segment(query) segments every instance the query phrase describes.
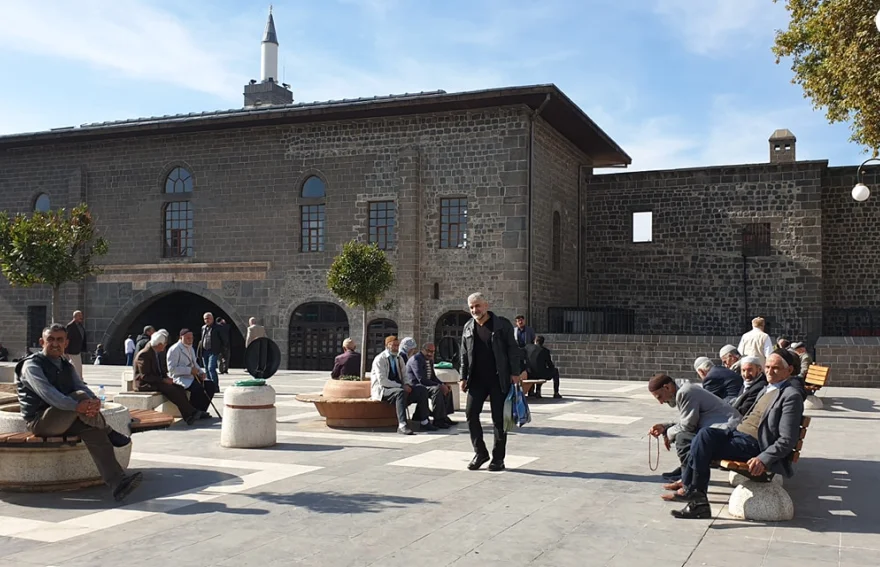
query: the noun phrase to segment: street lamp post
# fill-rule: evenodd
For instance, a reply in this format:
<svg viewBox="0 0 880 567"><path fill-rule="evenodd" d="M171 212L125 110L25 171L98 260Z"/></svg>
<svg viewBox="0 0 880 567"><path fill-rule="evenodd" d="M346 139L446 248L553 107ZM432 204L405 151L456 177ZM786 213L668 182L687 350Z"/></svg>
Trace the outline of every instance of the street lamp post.
<svg viewBox="0 0 880 567"><path fill-rule="evenodd" d="M867 164L871 162L880 162L880 158L869 158L860 165L857 172L857 183L852 190L852 198L857 201L860 202L866 201L870 196L870 190L867 185L862 181L865 173L864 169Z"/></svg>

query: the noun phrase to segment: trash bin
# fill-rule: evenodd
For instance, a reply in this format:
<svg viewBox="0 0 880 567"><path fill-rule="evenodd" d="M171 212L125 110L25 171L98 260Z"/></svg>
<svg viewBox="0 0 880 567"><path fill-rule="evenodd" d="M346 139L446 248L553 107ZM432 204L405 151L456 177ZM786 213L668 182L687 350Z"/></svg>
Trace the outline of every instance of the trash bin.
<svg viewBox="0 0 880 567"><path fill-rule="evenodd" d="M275 390L269 385L259 385L229 386L224 391L224 409L222 419L220 443L222 447L237 448L257 448L273 446L276 442L276 423Z"/></svg>

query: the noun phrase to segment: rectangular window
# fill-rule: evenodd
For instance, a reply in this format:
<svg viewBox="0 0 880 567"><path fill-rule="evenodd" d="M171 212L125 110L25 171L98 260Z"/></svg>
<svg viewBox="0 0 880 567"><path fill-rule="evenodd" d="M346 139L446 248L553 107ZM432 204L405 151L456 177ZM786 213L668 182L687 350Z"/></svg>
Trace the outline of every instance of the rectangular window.
<svg viewBox="0 0 880 567"><path fill-rule="evenodd" d="M640 211L632 213L632 242L653 242L653 224L652 211Z"/></svg>
<svg viewBox="0 0 880 567"><path fill-rule="evenodd" d="M369 202L369 242L377 244L380 249L385 250L389 250L393 248L394 244L395 220L395 205L394 201Z"/></svg>
<svg viewBox="0 0 880 567"><path fill-rule="evenodd" d="M744 257L767 256L772 255L771 244L771 227L770 223L751 223L743 226L742 233L742 253Z"/></svg>
<svg viewBox="0 0 880 567"><path fill-rule="evenodd" d="M325 212L325 204L318 205L306 205L301 207L302 247L302 252L318 252L324 250L324 234Z"/></svg>
<svg viewBox="0 0 880 567"><path fill-rule="evenodd" d="M193 255L193 209L190 201L169 202L165 205L164 220L164 244L163 257L189 257Z"/></svg>
<svg viewBox="0 0 880 567"><path fill-rule="evenodd" d="M42 335L42 330L46 327L47 319L47 306L27 306L27 348L34 347L40 348L39 341Z"/></svg>
<svg viewBox="0 0 880 567"><path fill-rule="evenodd" d="M467 244L467 198L449 198L441 200L440 248L466 248Z"/></svg>

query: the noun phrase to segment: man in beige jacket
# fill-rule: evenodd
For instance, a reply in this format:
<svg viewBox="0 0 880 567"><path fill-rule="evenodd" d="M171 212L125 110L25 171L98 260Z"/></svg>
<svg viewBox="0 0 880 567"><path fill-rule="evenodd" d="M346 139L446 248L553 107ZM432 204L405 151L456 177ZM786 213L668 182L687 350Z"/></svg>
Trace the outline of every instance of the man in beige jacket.
<svg viewBox="0 0 880 567"><path fill-rule="evenodd" d="M752 356L758 358L762 366L767 356L773 353L774 347L772 341L767 333L764 332L765 322L762 317L757 317L752 320L752 330L742 335L737 351L743 356Z"/></svg>
<svg viewBox="0 0 880 567"><path fill-rule="evenodd" d="M247 330L246 341L246 349L252 341L258 338L263 338L267 336L265 329L263 326L257 324L257 319L252 316L249 320L249 326Z"/></svg>

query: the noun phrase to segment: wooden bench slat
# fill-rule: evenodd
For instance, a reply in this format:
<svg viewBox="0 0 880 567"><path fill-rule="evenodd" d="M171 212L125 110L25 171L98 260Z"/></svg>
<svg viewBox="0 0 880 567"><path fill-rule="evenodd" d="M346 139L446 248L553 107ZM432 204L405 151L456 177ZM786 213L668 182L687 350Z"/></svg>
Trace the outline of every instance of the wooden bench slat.
<svg viewBox="0 0 880 567"><path fill-rule="evenodd" d="M830 367L813 364L808 368L805 380L805 388L810 390L812 386L813 391L818 389L826 385L830 371Z"/></svg>
<svg viewBox="0 0 880 567"><path fill-rule="evenodd" d="M163 429L167 428L174 423L175 418L166 414L152 410L134 410L130 411L132 422L130 425L132 433L141 432L158 429Z"/></svg>
<svg viewBox="0 0 880 567"><path fill-rule="evenodd" d="M804 428L808 428L811 422L811 417L805 415L802 419L801 423L801 427Z"/></svg>

